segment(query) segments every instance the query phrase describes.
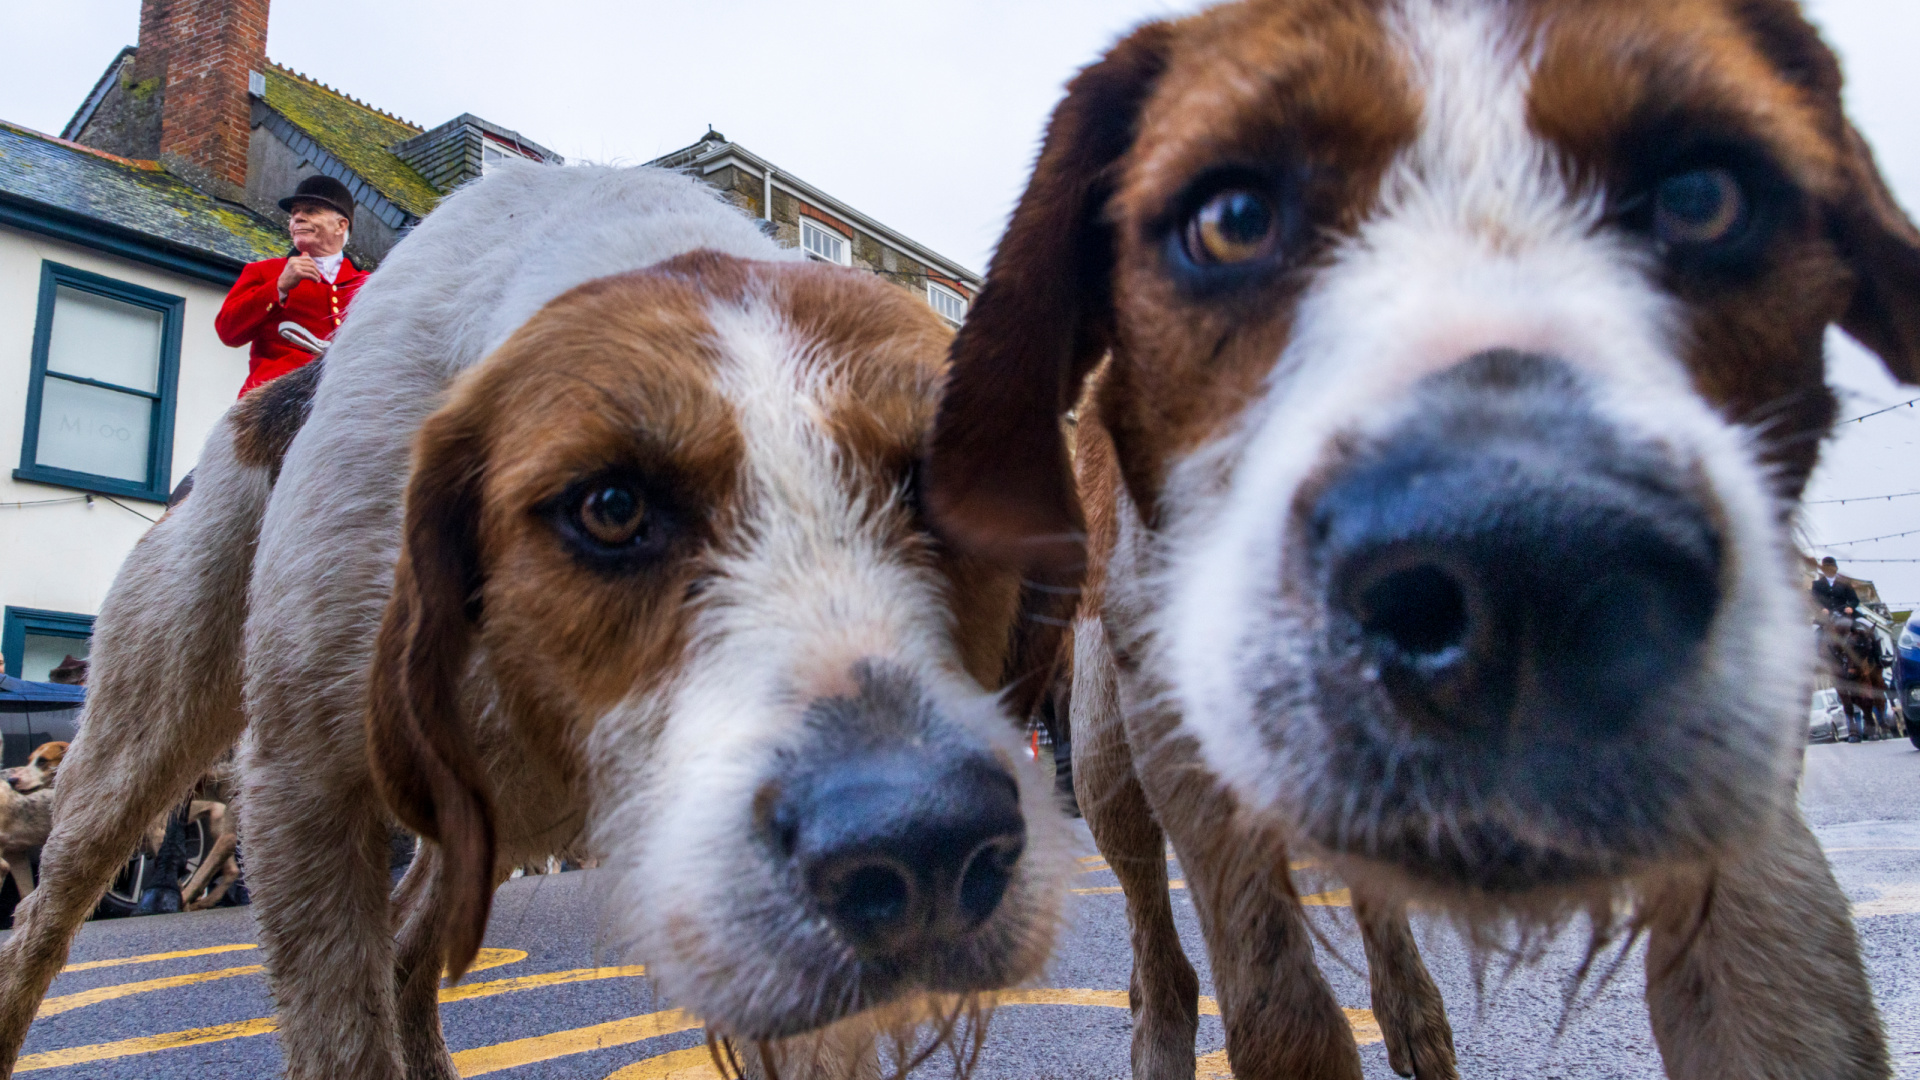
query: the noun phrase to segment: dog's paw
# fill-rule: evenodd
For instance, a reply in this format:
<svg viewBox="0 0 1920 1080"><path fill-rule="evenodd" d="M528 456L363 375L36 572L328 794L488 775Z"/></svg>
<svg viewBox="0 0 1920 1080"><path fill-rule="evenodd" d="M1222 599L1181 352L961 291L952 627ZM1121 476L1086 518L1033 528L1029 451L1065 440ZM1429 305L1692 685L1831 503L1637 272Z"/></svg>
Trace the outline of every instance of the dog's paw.
<svg viewBox="0 0 1920 1080"><path fill-rule="evenodd" d="M1382 1025L1390 1066L1397 1075L1418 1080L1459 1080L1450 1026L1442 1016L1437 1023L1424 1019L1415 1019L1406 1025Z"/></svg>

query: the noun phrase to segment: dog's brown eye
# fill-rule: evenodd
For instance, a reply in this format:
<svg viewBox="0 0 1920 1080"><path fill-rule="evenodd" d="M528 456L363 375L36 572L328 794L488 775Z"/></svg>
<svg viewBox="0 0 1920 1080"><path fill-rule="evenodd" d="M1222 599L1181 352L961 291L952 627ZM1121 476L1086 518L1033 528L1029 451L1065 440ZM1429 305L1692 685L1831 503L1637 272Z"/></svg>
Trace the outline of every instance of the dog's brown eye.
<svg viewBox="0 0 1920 1080"><path fill-rule="evenodd" d="M1247 262L1267 254L1274 248L1276 216L1268 200L1250 190L1234 189L1217 193L1204 203L1188 222L1184 237L1188 255L1199 265L1230 265Z"/></svg>
<svg viewBox="0 0 1920 1080"><path fill-rule="evenodd" d="M1748 218L1747 199L1739 181L1728 170L1715 168L1697 170L1670 177L1660 183L1655 192L1654 227L1657 238L1666 245L1696 247L1722 243L1736 236Z"/></svg>
<svg viewBox="0 0 1920 1080"><path fill-rule="evenodd" d="M620 484L611 483L593 487L582 499L578 511L578 520L583 531L594 540L610 547L619 547L633 543L647 525L647 507L644 498L631 488Z"/></svg>

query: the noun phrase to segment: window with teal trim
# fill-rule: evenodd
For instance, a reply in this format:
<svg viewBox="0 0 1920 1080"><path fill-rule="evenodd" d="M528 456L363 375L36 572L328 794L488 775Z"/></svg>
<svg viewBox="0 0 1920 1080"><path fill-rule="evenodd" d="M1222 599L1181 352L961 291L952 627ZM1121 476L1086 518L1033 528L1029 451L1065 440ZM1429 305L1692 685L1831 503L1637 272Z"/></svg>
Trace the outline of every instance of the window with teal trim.
<svg viewBox="0 0 1920 1080"><path fill-rule="evenodd" d="M14 478L100 493L163 502L168 495L184 298L48 261L43 262L21 460Z"/></svg>
<svg viewBox="0 0 1920 1080"><path fill-rule="evenodd" d="M46 681L52 669L59 666L68 655L83 659L89 658L94 619L91 615L6 606L0 629L0 656L7 674L32 681Z"/></svg>

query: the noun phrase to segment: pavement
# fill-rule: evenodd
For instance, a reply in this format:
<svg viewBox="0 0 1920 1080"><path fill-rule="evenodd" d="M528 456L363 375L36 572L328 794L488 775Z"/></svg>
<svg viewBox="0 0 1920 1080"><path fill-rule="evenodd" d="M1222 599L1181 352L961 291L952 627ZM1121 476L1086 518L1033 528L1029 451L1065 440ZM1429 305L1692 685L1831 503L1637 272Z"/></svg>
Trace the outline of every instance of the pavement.
<svg viewBox="0 0 1920 1080"><path fill-rule="evenodd" d="M655 996L644 975L597 948L593 871L518 879L499 892L480 970L443 994L443 1024L463 1075L526 1080L692 1080L712 1077L700 1031ZM89 923L30 1033L17 1073L55 1080L138 1077L251 1080L280 1074L280 1061L249 910L226 910ZM1920 751L1901 740L1809 747L1801 801L1850 899L1901 1080L1920 1080ZM1638 956L1629 956L1616 977L1572 1013L1559 1037L1564 983L1585 946L1580 926L1553 943L1541 964L1513 972L1476 970L1456 934L1442 922L1416 924L1423 951L1449 1006L1464 1077L1656 1079L1663 1075L1647 1024ZM1124 1001L1130 967L1122 902L1111 874L1091 855L1082 864L1070 925L1047 979L996 1013L975 1074L983 1080L1116 1080L1128 1074L1129 1021ZM1367 1080L1393 1077L1371 1024L1361 947L1338 883L1301 881L1320 901L1309 910L1326 938L1321 967L1354 1021ZM1203 1015L1199 1032L1200 1080L1228 1078L1220 1019ZM1176 914L1187 949L1207 988L1208 966L1191 904L1177 891ZM951 1067L935 1063L919 1073L945 1077Z"/></svg>

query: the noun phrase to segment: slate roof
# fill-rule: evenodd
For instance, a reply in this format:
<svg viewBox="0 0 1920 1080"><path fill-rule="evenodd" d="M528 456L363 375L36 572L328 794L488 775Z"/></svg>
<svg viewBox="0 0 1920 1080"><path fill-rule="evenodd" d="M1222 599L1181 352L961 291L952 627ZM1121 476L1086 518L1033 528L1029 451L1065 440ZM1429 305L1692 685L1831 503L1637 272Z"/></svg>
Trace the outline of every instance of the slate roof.
<svg viewBox="0 0 1920 1080"><path fill-rule="evenodd" d="M367 105L271 61L264 75L266 83L265 103L415 219L427 215L443 194L390 149L423 133L421 127Z"/></svg>
<svg viewBox="0 0 1920 1080"><path fill-rule="evenodd" d="M0 197L85 217L152 237L201 254L243 263L284 255L288 245L284 231L271 221L243 207L212 198L165 171L158 163L136 161L109 154L0 120Z"/></svg>

